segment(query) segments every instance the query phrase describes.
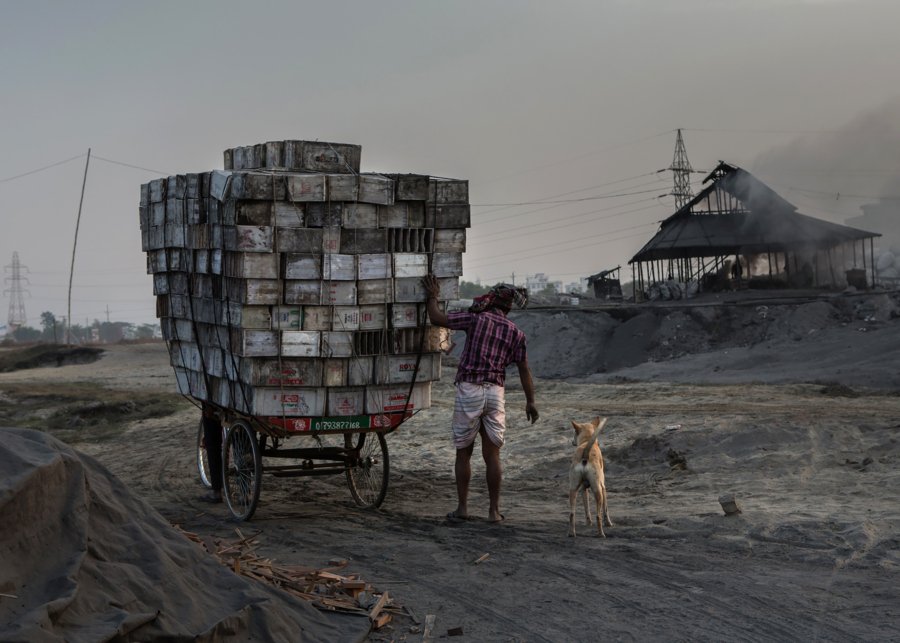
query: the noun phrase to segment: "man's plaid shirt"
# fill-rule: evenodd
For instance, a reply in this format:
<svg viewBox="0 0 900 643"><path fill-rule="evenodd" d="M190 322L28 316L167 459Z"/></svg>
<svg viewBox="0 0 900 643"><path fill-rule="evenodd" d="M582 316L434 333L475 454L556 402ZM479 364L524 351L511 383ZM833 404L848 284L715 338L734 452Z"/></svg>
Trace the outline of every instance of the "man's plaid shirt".
<svg viewBox="0 0 900 643"><path fill-rule="evenodd" d="M524 333L502 313L492 309L481 313L457 312L447 314L449 329L466 331L466 342L458 368L455 382L491 383L503 386L505 382L505 371L508 364L521 362L526 359L526 338Z"/></svg>

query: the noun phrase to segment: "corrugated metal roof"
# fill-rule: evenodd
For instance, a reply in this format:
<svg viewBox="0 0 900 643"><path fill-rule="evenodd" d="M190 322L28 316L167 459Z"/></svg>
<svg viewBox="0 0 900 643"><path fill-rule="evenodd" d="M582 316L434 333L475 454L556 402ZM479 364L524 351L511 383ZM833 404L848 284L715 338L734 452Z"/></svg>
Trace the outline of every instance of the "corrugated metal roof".
<svg viewBox="0 0 900 643"><path fill-rule="evenodd" d="M795 207L744 169L722 162L705 180L709 185L688 203L664 221L656 234L629 262L690 257L720 256L730 254L748 254L767 251L792 251L816 248L827 249L845 242L875 237L879 234L829 222L798 213Z"/></svg>

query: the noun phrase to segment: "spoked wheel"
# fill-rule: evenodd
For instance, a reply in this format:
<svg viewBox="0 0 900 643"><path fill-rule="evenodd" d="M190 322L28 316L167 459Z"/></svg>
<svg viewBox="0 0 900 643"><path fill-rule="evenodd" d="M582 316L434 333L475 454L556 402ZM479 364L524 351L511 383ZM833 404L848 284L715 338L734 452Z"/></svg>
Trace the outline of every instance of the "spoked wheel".
<svg viewBox="0 0 900 643"><path fill-rule="evenodd" d="M197 462L200 479L204 487L208 488L212 487L208 456L204 443L204 433L203 420L200 419L197 438Z"/></svg>
<svg viewBox="0 0 900 643"><path fill-rule="evenodd" d="M233 516L240 520L249 520L256 509L261 489L262 467L261 451L256 433L244 421L236 421L227 431L223 447L224 497Z"/></svg>
<svg viewBox="0 0 900 643"><path fill-rule="evenodd" d="M356 504L365 508L378 508L383 502L387 491L389 472L389 460L387 444L384 435L378 431L371 433L345 434L345 447L358 452L358 457L351 459L347 466L346 473L349 490Z"/></svg>

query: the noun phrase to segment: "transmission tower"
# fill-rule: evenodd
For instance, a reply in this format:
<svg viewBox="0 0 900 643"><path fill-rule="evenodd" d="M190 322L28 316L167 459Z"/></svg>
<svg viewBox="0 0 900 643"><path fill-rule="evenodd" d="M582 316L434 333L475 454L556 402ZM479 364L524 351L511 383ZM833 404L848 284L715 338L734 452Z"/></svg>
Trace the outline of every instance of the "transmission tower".
<svg viewBox="0 0 900 643"><path fill-rule="evenodd" d="M693 198L690 181L690 176L692 172L692 168L688 159L682 135L682 131L679 127L677 134L675 150L672 164L668 169L672 171L674 184L672 194L675 198L676 210L679 210Z"/></svg>
<svg viewBox="0 0 900 643"><path fill-rule="evenodd" d="M7 326L7 332L11 333L25 324L27 320L24 303L24 294L29 292L22 287L22 283L29 280L22 276L22 271L28 272L28 268L20 264L18 253L14 251L11 265L5 266L5 270L11 273L11 276L5 278L5 282L11 284L10 288L4 291L4 295L9 294L10 298L9 310Z"/></svg>

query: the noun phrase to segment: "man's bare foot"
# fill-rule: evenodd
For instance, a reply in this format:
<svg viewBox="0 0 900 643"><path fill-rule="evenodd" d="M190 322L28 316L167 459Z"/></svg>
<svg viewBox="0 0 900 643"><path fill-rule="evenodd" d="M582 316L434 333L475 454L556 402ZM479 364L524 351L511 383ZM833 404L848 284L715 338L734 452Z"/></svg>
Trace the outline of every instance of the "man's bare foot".
<svg viewBox="0 0 900 643"><path fill-rule="evenodd" d="M497 523L501 522L505 520L505 516L501 513L500 512L489 514L488 518L488 522L493 523Z"/></svg>

